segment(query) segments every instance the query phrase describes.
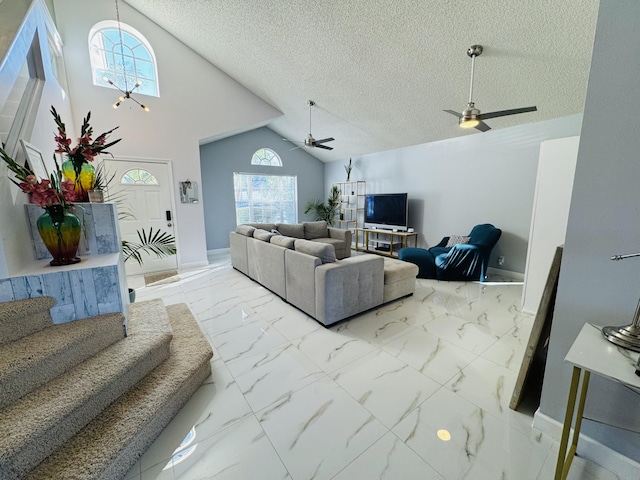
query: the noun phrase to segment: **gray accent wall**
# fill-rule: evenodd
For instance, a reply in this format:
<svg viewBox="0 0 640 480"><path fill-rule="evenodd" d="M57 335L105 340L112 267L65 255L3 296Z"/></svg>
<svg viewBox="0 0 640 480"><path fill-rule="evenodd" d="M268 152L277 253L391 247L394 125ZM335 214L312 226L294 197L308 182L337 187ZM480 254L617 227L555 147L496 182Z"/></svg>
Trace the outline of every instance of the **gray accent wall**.
<svg viewBox="0 0 640 480"><path fill-rule="evenodd" d="M612 255L640 252L640 138L638 131L637 113L640 109L638 90L640 75L639 49L640 3L635 0L601 0L598 19L572 198L544 381L540 413L557 421L563 421L572 368L563 359L584 324L591 323L598 326L631 324L640 293L640 258L634 258L618 262L609 261ZM598 420L583 422L582 433L638 462L640 454L640 394L593 374L584 416Z"/></svg>
<svg viewBox="0 0 640 480"><path fill-rule="evenodd" d="M266 127L254 130L200 146L202 184L201 188L204 211L207 250L211 250L230 247L228 233L236 228L234 188L233 187L233 173L261 173L277 175L296 175L298 192L298 221L303 221L308 218L303 214L305 204L311 199L327 199L330 189L324 187L324 163L307 153L304 148L292 149L296 146L283 140L281 136ZM283 167L276 167L251 165L251 157L259 148L271 148L281 157Z"/></svg>
<svg viewBox="0 0 640 480"><path fill-rule="evenodd" d="M419 235L419 246L428 247L435 245L446 235L467 235L476 224L490 223L503 230L500 241L492 253L490 266L520 273L524 273L537 171L540 143L549 139L578 135L580 131L582 115L567 117L481 133L476 131L462 137L361 156L353 156L354 168L351 175L351 180L366 180L367 193L409 193L409 223ZM344 166L350 159L328 163L325 168L325 189L333 182L347 180ZM498 267L496 258L501 255L505 257L504 265ZM451 128L458 128L454 123Z"/></svg>

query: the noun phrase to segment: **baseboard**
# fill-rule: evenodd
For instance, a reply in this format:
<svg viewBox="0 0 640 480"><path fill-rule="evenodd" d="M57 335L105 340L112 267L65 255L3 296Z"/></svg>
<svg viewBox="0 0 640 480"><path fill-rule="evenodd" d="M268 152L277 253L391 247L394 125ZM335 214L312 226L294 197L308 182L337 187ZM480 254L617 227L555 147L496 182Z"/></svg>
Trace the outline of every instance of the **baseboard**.
<svg viewBox="0 0 640 480"><path fill-rule="evenodd" d="M487 275L499 275L507 277L512 279L515 281L524 282L524 274L519 272L511 271L497 268L493 267L487 267Z"/></svg>
<svg viewBox="0 0 640 480"><path fill-rule="evenodd" d="M209 265L208 261L197 261L199 262L182 263L179 267L179 271L181 271L199 268L208 266Z"/></svg>
<svg viewBox="0 0 640 480"><path fill-rule="evenodd" d="M587 459L605 468L622 479L634 479L639 477L640 473L640 464L632 459L625 456L581 433L579 438L577 451L579 456ZM562 431L562 423L542 413L538 409L534 415L533 426L538 430L559 442Z"/></svg>
<svg viewBox="0 0 640 480"><path fill-rule="evenodd" d="M207 255L221 254L230 252L230 247L226 247L228 248L223 248L217 249L207 250Z"/></svg>

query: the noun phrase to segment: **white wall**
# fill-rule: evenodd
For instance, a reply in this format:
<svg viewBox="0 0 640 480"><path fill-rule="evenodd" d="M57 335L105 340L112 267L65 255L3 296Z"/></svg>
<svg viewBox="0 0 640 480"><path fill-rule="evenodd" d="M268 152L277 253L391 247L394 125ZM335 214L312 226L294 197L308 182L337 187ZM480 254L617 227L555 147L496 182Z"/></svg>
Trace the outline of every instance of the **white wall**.
<svg viewBox="0 0 640 480"><path fill-rule="evenodd" d="M640 252L640 136L638 130L637 113L640 109L638 90L640 64L637 60L640 49L640 3L635 0L602 0L600 6L570 211L540 408L540 414L562 422L572 368L563 360L585 321L600 326L630 324L640 293L640 259L610 262L611 255ZM597 376L592 376L585 414L604 423L583 422L582 433L638 462L640 458L640 436L629 431L640 432L640 395ZM612 428L606 424L618 425L624 429Z"/></svg>
<svg viewBox="0 0 640 480"><path fill-rule="evenodd" d="M409 222L419 235L419 246L433 246L447 235L467 235L476 224L491 223L503 231L501 239L492 253L490 266L520 273L524 272L540 142L548 139L578 135L581 123L581 114L569 117L465 136L433 143L419 145L352 158L355 165L350 179L367 181L367 193L386 193L407 192L409 196ZM325 168L325 190L335 181L345 181L344 165L348 163L348 159L327 164ZM505 256L505 265L498 267L496 261L498 255Z"/></svg>
<svg viewBox="0 0 640 480"><path fill-rule="evenodd" d="M91 110L95 132L101 132L119 124L112 138L124 138L111 152L120 157L167 159L171 161L173 170L177 233L178 261L181 268L207 263L203 209L202 204L183 204L179 202L177 182L188 178L201 184L199 149L199 141L227 132L245 130L264 124L281 113L260 99L153 23L123 2L119 3L121 21L137 29L148 39L156 54L160 84L160 98L137 96L138 100L148 105L151 110L148 114L131 101L127 101L116 111L111 106L118 97L116 90L93 86L87 45L89 29L98 21L109 19L115 20L115 6L113 2L97 0L83 0L81 8L76 0L54 0L56 20L65 45L64 52L73 114L77 124Z"/></svg>

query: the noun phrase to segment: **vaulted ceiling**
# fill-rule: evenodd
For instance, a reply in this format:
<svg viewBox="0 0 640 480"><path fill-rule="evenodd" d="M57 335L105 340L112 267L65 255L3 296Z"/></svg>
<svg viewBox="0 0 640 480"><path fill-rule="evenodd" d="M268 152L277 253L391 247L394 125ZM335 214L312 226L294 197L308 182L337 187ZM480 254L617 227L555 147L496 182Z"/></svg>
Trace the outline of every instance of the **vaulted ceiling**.
<svg viewBox="0 0 640 480"><path fill-rule="evenodd" d="M471 62L465 51L473 44L483 44L484 52L476 60L474 94L475 106L484 112L536 105L539 111L486 121L494 130L583 112L599 0L488 0L480 2L445 0L125 0L129 4L284 114L268 126L284 137L301 143L309 132L309 100L315 101L310 126L315 139L334 136L333 150L308 149L318 159L329 161L464 135L487 135L476 130L459 129L456 118L442 109L462 111L468 102Z"/></svg>

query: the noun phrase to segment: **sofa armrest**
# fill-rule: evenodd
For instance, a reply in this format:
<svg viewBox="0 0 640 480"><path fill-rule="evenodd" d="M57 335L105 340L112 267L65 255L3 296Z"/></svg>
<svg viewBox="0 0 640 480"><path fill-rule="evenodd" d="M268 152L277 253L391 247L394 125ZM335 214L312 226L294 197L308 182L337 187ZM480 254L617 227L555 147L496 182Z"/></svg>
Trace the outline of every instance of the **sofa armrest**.
<svg viewBox="0 0 640 480"><path fill-rule="evenodd" d="M326 326L334 323L382 304L384 296L384 258L377 255L368 254L346 258L338 262L320 265L315 270L315 277L316 319Z"/></svg>
<svg viewBox="0 0 640 480"><path fill-rule="evenodd" d="M339 258L345 258L350 257L351 251L352 238L352 234L351 230L347 229L343 229L332 227L328 228L330 238L338 239L344 241L344 249L343 253Z"/></svg>

